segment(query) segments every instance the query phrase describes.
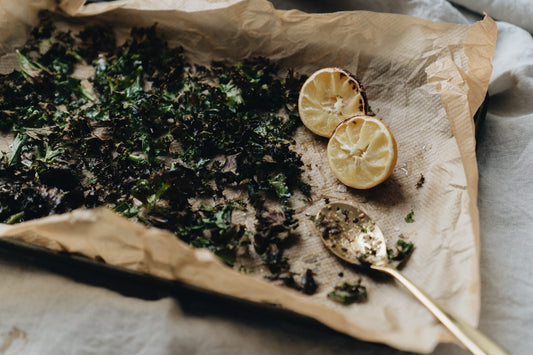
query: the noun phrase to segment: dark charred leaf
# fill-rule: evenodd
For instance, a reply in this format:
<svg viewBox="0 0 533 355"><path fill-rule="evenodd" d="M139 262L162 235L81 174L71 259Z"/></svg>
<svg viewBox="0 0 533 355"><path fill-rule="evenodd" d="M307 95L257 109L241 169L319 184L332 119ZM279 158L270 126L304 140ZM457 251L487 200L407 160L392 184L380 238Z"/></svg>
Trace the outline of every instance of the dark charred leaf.
<svg viewBox="0 0 533 355"><path fill-rule="evenodd" d="M257 223L253 244L275 279L290 274L290 265L283 251L295 239L294 228L298 225L288 201L297 188L309 196L309 186L301 182L301 159L291 148L294 132L300 123L297 113L297 97L304 78L291 71L284 76L275 65L265 58L250 58L237 63L215 63L209 68L185 62L182 48L170 48L155 26L147 28L134 28L126 41L118 46L112 29L100 26L86 28L77 35L56 29L50 14L41 13L41 24L32 31L33 37L17 51L21 70L0 77L0 131L17 135L11 151L0 159L0 220L13 223L71 210L80 207L110 206L117 212L146 224L167 229L191 245L211 250L229 265L233 265L241 253L245 253L250 244L249 231L232 221L233 210L246 207L243 202L227 199L227 188L248 191L250 203L256 211ZM72 75L75 66L84 63L94 66L94 76L89 79L91 89ZM300 288L309 291L313 288L312 274L305 273ZM207 206L193 208L191 200L214 201Z"/></svg>
<svg viewBox="0 0 533 355"><path fill-rule="evenodd" d="M110 26L94 26L92 27L87 27L77 35L81 40L81 44L79 49L80 55L84 57L87 61L89 63L93 62L99 55L103 55L110 56L116 51L116 42L113 30Z"/></svg>
<svg viewBox="0 0 533 355"><path fill-rule="evenodd" d="M59 189L68 191L72 190L77 187L80 187L80 181L76 175L71 169L62 167L60 168L50 168L40 173L39 177L42 183L47 186L59 188Z"/></svg>
<svg viewBox="0 0 533 355"><path fill-rule="evenodd" d="M302 277L302 290L305 294L309 294L310 295L315 293L318 287L314 279L313 272L309 269L308 268Z"/></svg>

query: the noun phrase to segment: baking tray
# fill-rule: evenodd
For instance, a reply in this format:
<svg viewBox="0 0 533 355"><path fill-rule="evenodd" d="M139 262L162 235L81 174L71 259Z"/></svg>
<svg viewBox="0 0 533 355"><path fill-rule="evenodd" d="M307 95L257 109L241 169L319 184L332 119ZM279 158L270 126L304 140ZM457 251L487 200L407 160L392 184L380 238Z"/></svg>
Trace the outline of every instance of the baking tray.
<svg viewBox="0 0 533 355"><path fill-rule="evenodd" d="M32 244L9 238L0 238L0 257L13 256L44 268L56 273L81 281L112 289L124 294L147 299L155 299L170 295L176 291L192 290L198 293L199 289L180 283L158 278L108 264L102 261L94 260L85 256L54 251L46 248L36 246ZM478 139L487 111L489 98L488 94L474 116L476 140ZM236 300L238 299L216 294L220 297ZM214 292L206 292L214 296Z"/></svg>
<svg viewBox="0 0 533 355"><path fill-rule="evenodd" d="M12 255L38 266L74 279L112 289L121 293L137 297L149 299L157 299L171 294L177 290L181 292L186 289L196 292L200 291L214 296L213 292L200 290L184 284L158 278L108 264L102 261L94 260L84 256L58 252L31 244L8 238L0 238L0 257L10 256ZM479 139L480 131L487 112L489 97L487 93L483 102L474 115L475 131L476 140ZM236 300L240 302L248 302L239 299L217 294L217 297ZM113 0L85 0L86 3L108 2Z"/></svg>

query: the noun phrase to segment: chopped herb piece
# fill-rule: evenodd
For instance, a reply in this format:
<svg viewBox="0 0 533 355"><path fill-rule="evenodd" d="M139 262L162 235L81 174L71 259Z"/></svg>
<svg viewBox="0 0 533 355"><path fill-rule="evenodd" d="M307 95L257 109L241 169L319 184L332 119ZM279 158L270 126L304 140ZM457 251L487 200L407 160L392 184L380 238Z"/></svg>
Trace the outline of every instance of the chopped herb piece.
<svg viewBox="0 0 533 355"><path fill-rule="evenodd" d="M113 209L114 211L119 213L123 215L128 218L136 216L139 213L140 209L139 207L135 207L126 202L122 202Z"/></svg>
<svg viewBox="0 0 533 355"><path fill-rule="evenodd" d="M234 85L234 83L230 80L231 81L226 84L220 84L220 88L221 90L225 95L227 99L226 104L230 107L234 107L236 106L244 103L241 93L240 89Z"/></svg>
<svg viewBox="0 0 533 355"><path fill-rule="evenodd" d="M54 162L65 150L65 149L61 147L57 147L56 149L50 147L49 145L45 144L46 149L45 154L45 155L42 160L45 163L54 163Z"/></svg>
<svg viewBox="0 0 533 355"><path fill-rule="evenodd" d="M289 191L289 188L286 183L286 178L284 174L283 173L279 173L269 179L270 184L272 185L279 199L283 201L289 198L291 195Z"/></svg>
<svg viewBox="0 0 533 355"><path fill-rule="evenodd" d="M313 272L309 269L308 268L302 277L302 290L305 294L309 294L310 295L315 293L318 287L315 281L313 276Z"/></svg>
<svg viewBox="0 0 533 355"><path fill-rule="evenodd" d="M191 245L198 248L206 248L210 246L211 245L211 241L208 239L200 237L196 237L190 242L190 246Z"/></svg>
<svg viewBox="0 0 533 355"><path fill-rule="evenodd" d="M15 214L14 214L5 220L4 223L9 224L13 224L17 222L23 217L24 217L24 211L22 211Z"/></svg>
<svg viewBox="0 0 533 355"><path fill-rule="evenodd" d="M399 264L406 260L412 253L415 245L411 242L407 242L401 239L399 239L396 244L396 247L392 249L387 249L388 257L390 261L394 261Z"/></svg>
<svg viewBox="0 0 533 355"><path fill-rule="evenodd" d="M420 174L420 177L416 184L416 188L418 189L422 187L425 182L425 178L423 174Z"/></svg>
<svg viewBox="0 0 533 355"><path fill-rule="evenodd" d="M29 59L25 56L18 50L16 50L16 53L18 57L20 69L22 74L26 80L27 80L31 83L33 83L33 79L37 77L41 74L42 70L42 68L40 68Z"/></svg>
<svg viewBox="0 0 533 355"><path fill-rule="evenodd" d="M405 218L405 222L410 223L411 223L415 222L414 217L414 210L411 210L406 216Z"/></svg>
<svg viewBox="0 0 533 355"><path fill-rule="evenodd" d="M18 162L22 151L22 149L27 141L28 137L24 134L19 133L15 138L14 142L12 144L11 152L8 154L7 159L7 165L10 166Z"/></svg>
<svg viewBox="0 0 533 355"><path fill-rule="evenodd" d="M327 294L327 297L336 302L344 304L351 304L356 302L359 303L363 302L367 300L367 292L366 287L361 285L361 279L357 282L344 282L343 284L335 286L333 291Z"/></svg>

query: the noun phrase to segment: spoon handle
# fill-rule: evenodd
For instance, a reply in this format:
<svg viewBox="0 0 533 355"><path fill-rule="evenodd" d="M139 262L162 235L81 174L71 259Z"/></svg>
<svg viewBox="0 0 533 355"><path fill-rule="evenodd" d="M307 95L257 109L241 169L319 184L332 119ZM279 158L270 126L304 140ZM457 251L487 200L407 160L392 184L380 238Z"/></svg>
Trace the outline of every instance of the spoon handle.
<svg viewBox="0 0 533 355"><path fill-rule="evenodd" d="M411 292L455 337L469 350L476 355L508 355L508 353L474 327L452 313L415 285L397 270L388 266L381 266L373 265L372 268L386 273L392 276Z"/></svg>

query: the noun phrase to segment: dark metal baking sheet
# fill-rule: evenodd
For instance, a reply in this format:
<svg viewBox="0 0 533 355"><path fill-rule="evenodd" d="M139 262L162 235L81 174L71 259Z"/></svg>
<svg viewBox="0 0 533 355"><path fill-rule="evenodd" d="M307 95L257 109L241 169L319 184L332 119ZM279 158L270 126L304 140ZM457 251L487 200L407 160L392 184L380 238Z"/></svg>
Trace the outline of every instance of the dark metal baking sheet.
<svg viewBox="0 0 533 355"><path fill-rule="evenodd" d="M8 238L0 238L0 257L9 254L24 258L53 271L81 281L97 282L101 286L113 289L121 293L133 296L150 299L163 297L160 292L172 293L173 290L186 288L193 289L192 287L180 283L153 277L148 275L118 267L80 255L57 252L52 250ZM474 120L476 128L476 138L485 118L488 104L488 95L475 115Z"/></svg>

